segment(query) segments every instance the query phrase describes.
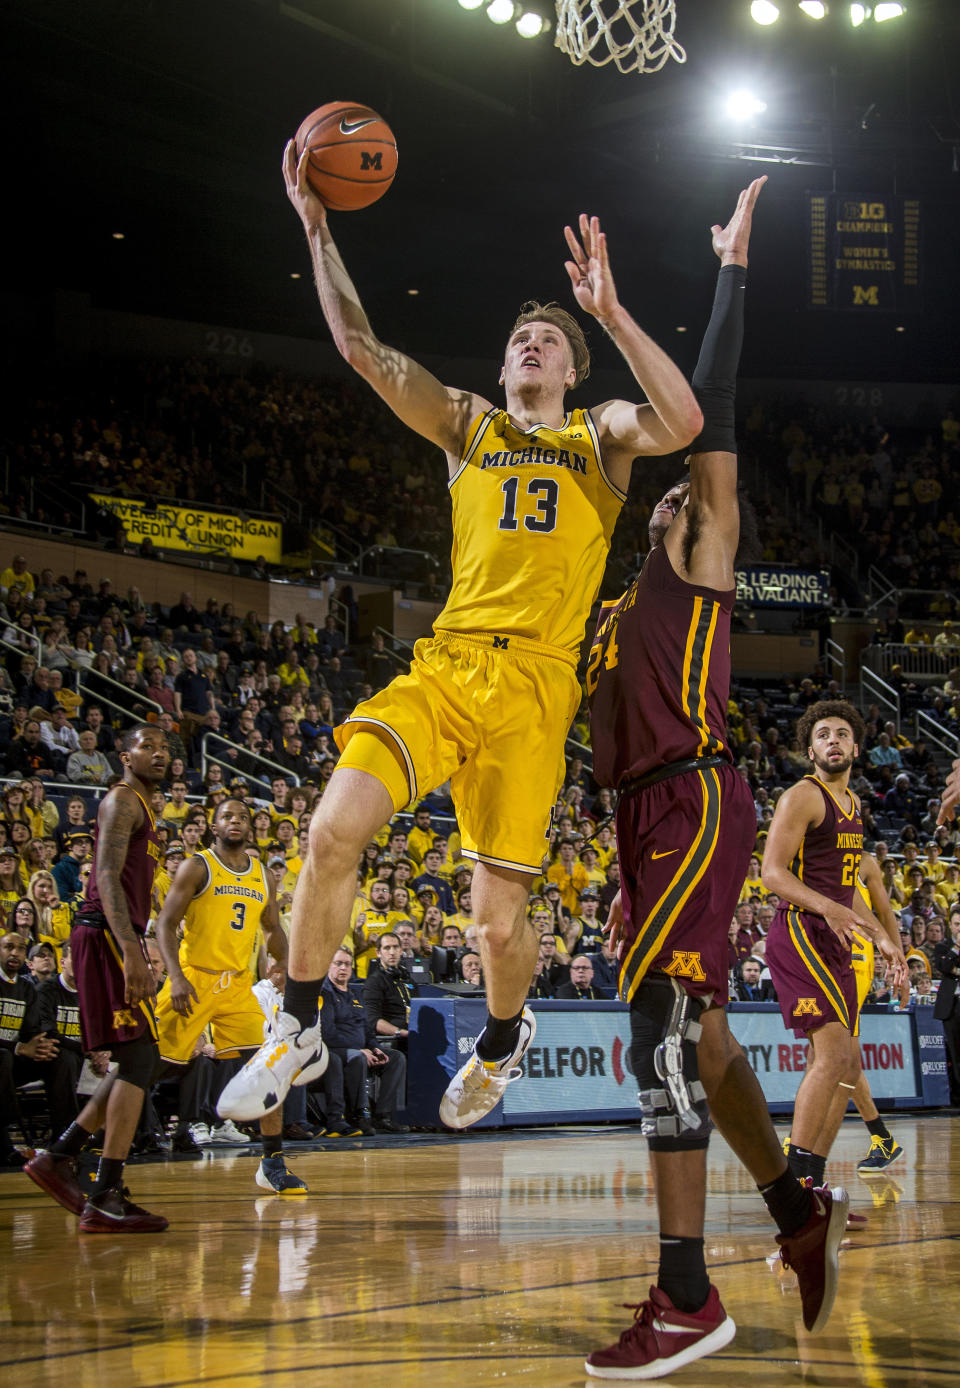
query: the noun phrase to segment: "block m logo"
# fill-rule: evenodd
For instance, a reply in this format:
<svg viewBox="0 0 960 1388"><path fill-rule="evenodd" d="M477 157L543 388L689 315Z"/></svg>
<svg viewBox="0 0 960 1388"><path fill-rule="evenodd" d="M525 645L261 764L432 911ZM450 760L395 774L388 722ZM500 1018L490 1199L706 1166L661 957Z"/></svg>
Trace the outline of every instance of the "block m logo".
<svg viewBox="0 0 960 1388"><path fill-rule="evenodd" d="M664 970L668 975L687 978L699 982L705 981L706 976L701 964L700 952L679 951L675 950L671 961Z"/></svg>
<svg viewBox="0 0 960 1388"><path fill-rule="evenodd" d="M859 306L866 305L879 307L878 289L877 285L862 286L860 285L853 285L853 302L854 306Z"/></svg>
<svg viewBox="0 0 960 1388"><path fill-rule="evenodd" d="M799 998L793 1011L792 1015L796 1017L807 1016L821 1016L822 1012L814 998Z"/></svg>
<svg viewBox="0 0 960 1388"><path fill-rule="evenodd" d="M371 153L363 149L361 152L361 171L366 170L374 169L378 171L382 169L382 151Z"/></svg>
<svg viewBox="0 0 960 1388"><path fill-rule="evenodd" d="M495 635L493 638L493 644L494 648L507 649L509 645L509 637Z"/></svg>

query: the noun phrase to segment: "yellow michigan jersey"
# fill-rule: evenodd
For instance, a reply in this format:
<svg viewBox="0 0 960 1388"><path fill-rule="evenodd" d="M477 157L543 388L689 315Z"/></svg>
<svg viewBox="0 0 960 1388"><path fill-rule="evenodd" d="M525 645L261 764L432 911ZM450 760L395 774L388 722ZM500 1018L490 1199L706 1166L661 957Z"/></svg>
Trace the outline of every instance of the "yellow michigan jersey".
<svg viewBox="0 0 960 1388"><path fill-rule="evenodd" d="M856 979L857 989L858 1011L863 1005L866 997L870 990L874 975L874 945L872 940L855 932L853 938L851 960ZM870 911L874 910L869 890L863 881L858 877L856 883L857 891Z"/></svg>
<svg viewBox="0 0 960 1388"><path fill-rule="evenodd" d="M209 971L235 972L248 969L257 940L262 913L268 900L268 890L262 862L252 858L246 871L237 872L225 866L212 849L204 849L198 855L205 862L208 875L206 885L191 901L186 913L184 935L180 950L181 963Z"/></svg>
<svg viewBox="0 0 960 1388"><path fill-rule="evenodd" d="M585 623L601 579L615 523L625 498L604 470L595 426L588 410L570 410L557 430L541 424L521 430L502 409L492 408L471 425L459 466L450 481L453 531L453 583L447 603L434 624L438 630L512 635L577 654L584 635Z"/></svg>

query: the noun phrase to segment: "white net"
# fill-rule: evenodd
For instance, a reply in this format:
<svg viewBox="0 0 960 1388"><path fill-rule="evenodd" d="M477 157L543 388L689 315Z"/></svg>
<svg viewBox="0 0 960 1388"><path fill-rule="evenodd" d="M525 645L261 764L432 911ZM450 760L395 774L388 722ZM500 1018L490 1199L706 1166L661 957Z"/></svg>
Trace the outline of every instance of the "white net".
<svg viewBox="0 0 960 1388"><path fill-rule="evenodd" d="M685 50L673 37L676 20L675 0L557 0L557 25L555 43L577 66L587 62L598 67L613 62L621 73L659 71L671 57L681 64L687 60Z"/></svg>

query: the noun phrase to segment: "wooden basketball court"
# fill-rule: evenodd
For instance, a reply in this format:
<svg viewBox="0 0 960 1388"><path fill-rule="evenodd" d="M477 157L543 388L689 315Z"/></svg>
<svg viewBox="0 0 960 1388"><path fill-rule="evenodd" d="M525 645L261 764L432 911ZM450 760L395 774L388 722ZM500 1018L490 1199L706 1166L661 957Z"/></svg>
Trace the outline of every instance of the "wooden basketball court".
<svg viewBox="0 0 960 1388"><path fill-rule="evenodd" d="M257 1191L253 1152L133 1166L128 1170L133 1197L172 1219L167 1234L141 1237L78 1237L75 1220L17 1173L0 1177L5 1323L0 1361L10 1388L191 1387L195 1385L424 1385L463 1388L494 1382L581 1386L585 1352L615 1339L630 1319L619 1303L642 1298L656 1270L657 1244L646 1147L635 1128L572 1129L508 1136L499 1133L348 1144L293 1157L293 1167L312 1187L307 1199L285 1202ZM960 1383L960 1118L895 1118L890 1125L907 1153L886 1178L858 1179L854 1166L869 1146L861 1123L846 1122L827 1175L850 1188L853 1208L870 1216L868 1228L850 1239L841 1256L841 1290L828 1331L815 1339L803 1333L792 1277L768 1266L775 1233L751 1181L718 1137L711 1144L706 1259L739 1332L729 1348L670 1377L671 1384L705 1384L929 1385Z"/></svg>

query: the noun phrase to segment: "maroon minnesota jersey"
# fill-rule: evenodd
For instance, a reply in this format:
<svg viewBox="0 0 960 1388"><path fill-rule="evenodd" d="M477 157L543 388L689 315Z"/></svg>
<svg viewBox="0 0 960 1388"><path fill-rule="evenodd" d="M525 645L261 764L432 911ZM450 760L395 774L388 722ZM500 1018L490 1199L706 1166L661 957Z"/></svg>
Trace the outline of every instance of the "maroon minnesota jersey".
<svg viewBox="0 0 960 1388"><path fill-rule="evenodd" d="M150 915L151 895L156 867L160 857L160 843L152 813L143 798L138 794L143 811L143 823L130 837L120 882L127 902L131 924L141 933L145 932ZM94 860L88 883L85 900L91 907L106 915L96 881L97 848L101 828L99 814L94 834Z"/></svg>
<svg viewBox="0 0 960 1388"><path fill-rule="evenodd" d="M842 793L847 808L817 776L804 777L818 787L825 804L825 814L821 824L807 831L789 868L803 883L831 900L848 908L852 907L863 846L863 827L857 804L849 788Z"/></svg>
<svg viewBox="0 0 960 1388"><path fill-rule="evenodd" d="M689 584L676 574L662 542L649 553L639 577L618 602L603 605L585 680L590 701L594 775L599 784L612 787L675 762L703 756L722 755L733 760L724 740L730 677L730 622L736 590L721 591Z"/></svg>

